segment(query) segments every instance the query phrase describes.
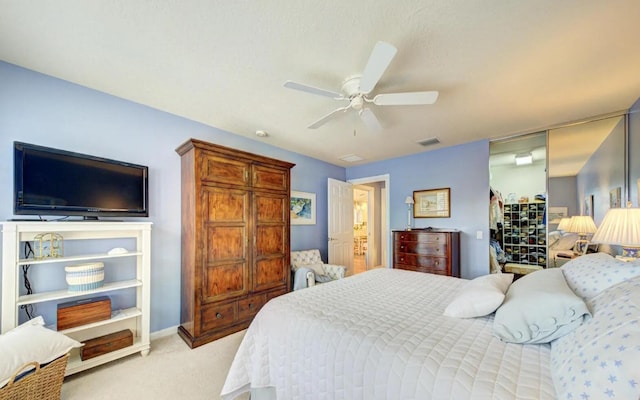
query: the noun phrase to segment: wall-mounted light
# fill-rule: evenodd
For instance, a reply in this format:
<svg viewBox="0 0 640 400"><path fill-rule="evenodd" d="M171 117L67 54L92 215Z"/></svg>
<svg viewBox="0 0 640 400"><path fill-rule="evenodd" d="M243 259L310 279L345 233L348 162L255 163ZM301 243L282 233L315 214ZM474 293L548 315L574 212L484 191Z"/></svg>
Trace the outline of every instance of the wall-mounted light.
<svg viewBox="0 0 640 400"><path fill-rule="evenodd" d="M533 160L532 153L528 153L517 154L515 157L515 162L517 166L524 165L532 164Z"/></svg>
<svg viewBox="0 0 640 400"><path fill-rule="evenodd" d="M407 230L408 231L412 230L411 229L411 208L414 203L414 201L412 197L411 196L407 196L405 200L405 204L407 204L408 211Z"/></svg>

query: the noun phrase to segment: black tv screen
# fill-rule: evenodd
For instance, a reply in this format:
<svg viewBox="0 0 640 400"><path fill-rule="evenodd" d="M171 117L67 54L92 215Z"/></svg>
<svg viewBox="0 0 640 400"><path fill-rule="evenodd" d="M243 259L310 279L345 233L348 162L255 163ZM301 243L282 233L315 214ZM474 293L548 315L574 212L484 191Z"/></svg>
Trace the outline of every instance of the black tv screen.
<svg viewBox="0 0 640 400"><path fill-rule="evenodd" d="M55 215L82 216L88 218L94 218L102 216L115 217L148 217L148 167L140 165L19 142L14 142L14 214L19 215Z"/></svg>

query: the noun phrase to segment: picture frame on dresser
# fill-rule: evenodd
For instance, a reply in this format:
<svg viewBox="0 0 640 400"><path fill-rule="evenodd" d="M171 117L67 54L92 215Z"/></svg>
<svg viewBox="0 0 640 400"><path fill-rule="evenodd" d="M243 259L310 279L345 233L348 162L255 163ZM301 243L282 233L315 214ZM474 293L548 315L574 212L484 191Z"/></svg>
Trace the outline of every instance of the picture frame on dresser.
<svg viewBox="0 0 640 400"><path fill-rule="evenodd" d="M414 218L450 218L450 188L439 188L437 189L433 189L414 191L413 194L414 206L413 208Z"/></svg>

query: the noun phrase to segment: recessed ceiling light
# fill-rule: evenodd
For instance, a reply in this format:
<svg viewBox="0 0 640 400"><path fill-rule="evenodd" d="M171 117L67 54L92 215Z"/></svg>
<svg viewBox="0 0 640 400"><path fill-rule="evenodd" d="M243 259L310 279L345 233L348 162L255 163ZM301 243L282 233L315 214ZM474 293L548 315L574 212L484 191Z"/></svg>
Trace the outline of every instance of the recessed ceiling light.
<svg viewBox="0 0 640 400"><path fill-rule="evenodd" d="M354 162L363 160L363 158L353 154L350 154L339 157L339 159L348 162Z"/></svg>
<svg viewBox="0 0 640 400"><path fill-rule="evenodd" d="M256 136L261 137L266 137L270 135L266 132L267 131L262 130L258 130L255 132Z"/></svg>

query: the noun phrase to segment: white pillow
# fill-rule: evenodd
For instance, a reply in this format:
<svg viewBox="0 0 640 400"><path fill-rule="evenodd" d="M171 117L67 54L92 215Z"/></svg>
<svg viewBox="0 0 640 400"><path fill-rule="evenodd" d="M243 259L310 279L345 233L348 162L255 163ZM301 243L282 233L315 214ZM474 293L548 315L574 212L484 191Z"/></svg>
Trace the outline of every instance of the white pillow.
<svg viewBox="0 0 640 400"><path fill-rule="evenodd" d="M574 248L576 241L579 239L579 235L576 233L566 233L552 244L548 247L551 249L558 250L570 250Z"/></svg>
<svg viewBox="0 0 640 400"><path fill-rule="evenodd" d="M606 289L618 283L636 276L640 275L640 264L637 262L625 262L617 259L606 253L593 253L580 256L568 262L561 267L568 285L575 293L586 301L594 297Z"/></svg>
<svg viewBox="0 0 640 400"><path fill-rule="evenodd" d="M588 302L588 306L593 310L593 318L569 334L551 343L551 372L558 399L602 399L614 397L618 399L640 399L640 276L609 288Z"/></svg>
<svg viewBox="0 0 640 400"><path fill-rule="evenodd" d="M445 309L444 314L446 316L461 318L470 318L488 315L496 310L502 304L505 294L515 275L504 273L486 275L473 279L464 286L461 291Z"/></svg>
<svg viewBox="0 0 640 400"><path fill-rule="evenodd" d="M82 346L82 344L62 334L44 327L44 322L43 317L39 316L22 324L0 336L0 387L4 386L20 367L29 362L35 361L41 364L50 362L67 353L73 348ZM23 372L29 371L33 367L23 370Z"/></svg>
<svg viewBox="0 0 640 400"><path fill-rule="evenodd" d="M514 282L508 289L504 302L497 310L494 319L493 332L495 336L506 342L529 344L547 343L570 332L582 324L584 320L590 317L589 309L582 299L575 295L566 282L561 270L557 268L538 270L528 274Z"/></svg>
<svg viewBox="0 0 640 400"><path fill-rule="evenodd" d="M298 267L303 268L308 268L312 270L316 275L316 276L320 275L321 276L326 275L326 272L323 264L321 263L317 263L315 264L301 265Z"/></svg>

